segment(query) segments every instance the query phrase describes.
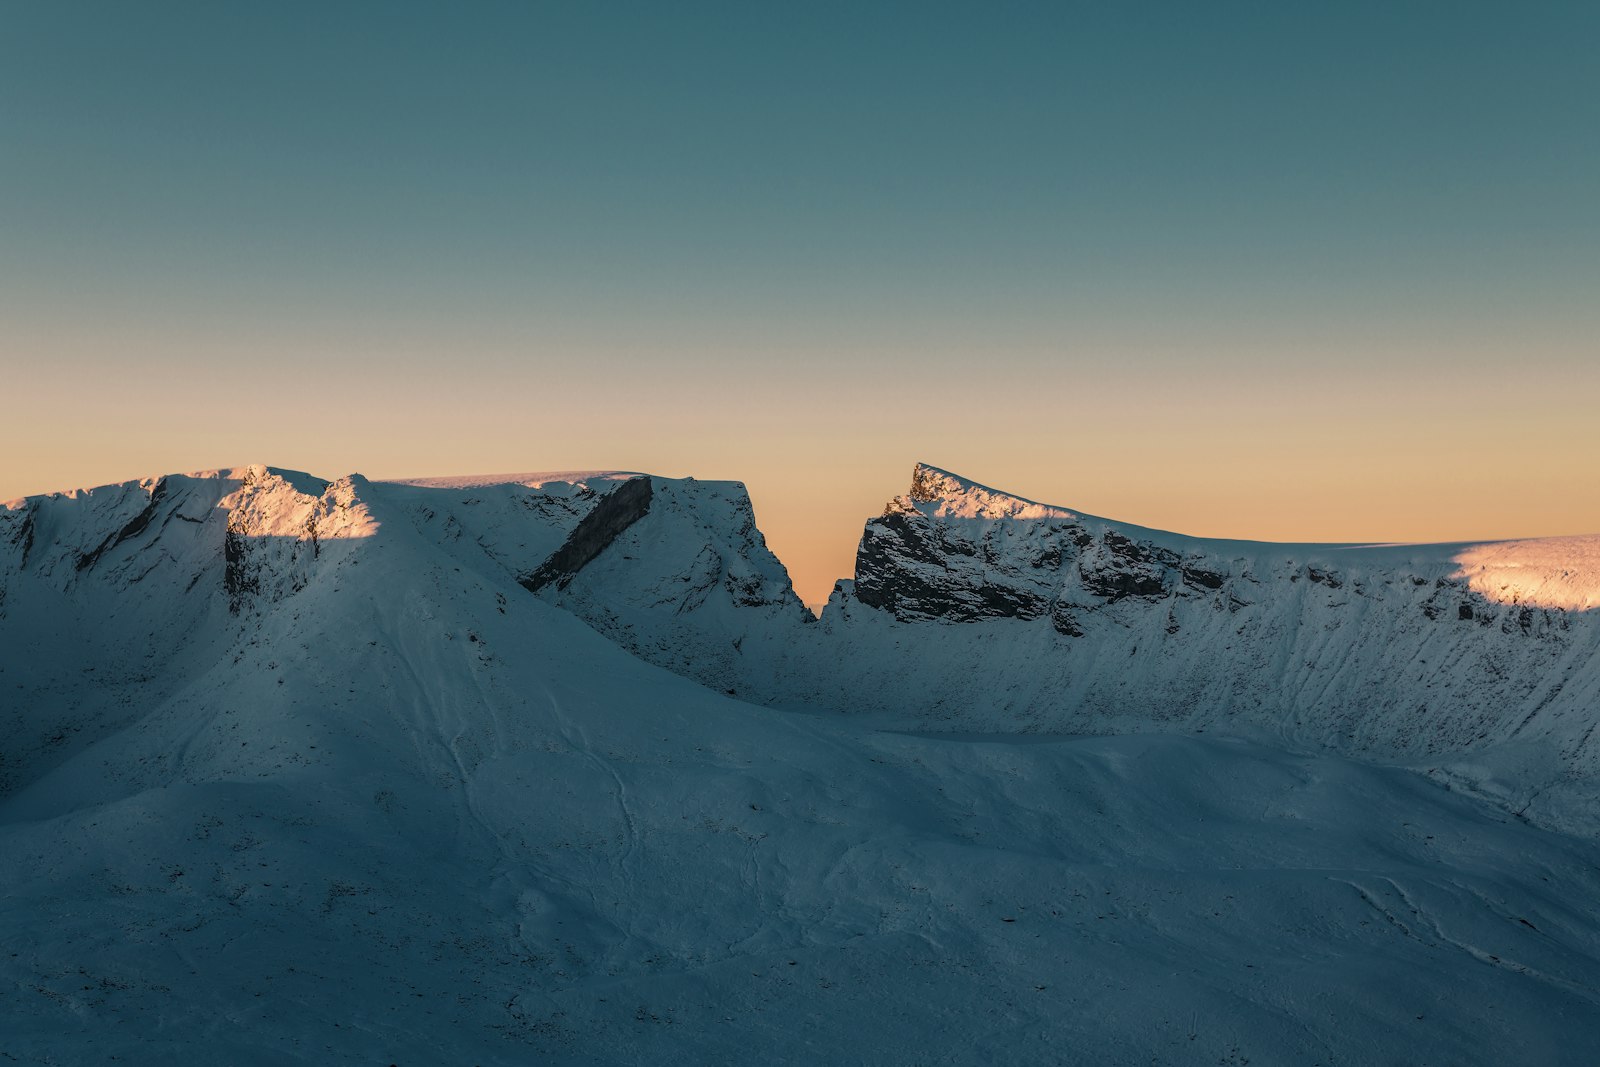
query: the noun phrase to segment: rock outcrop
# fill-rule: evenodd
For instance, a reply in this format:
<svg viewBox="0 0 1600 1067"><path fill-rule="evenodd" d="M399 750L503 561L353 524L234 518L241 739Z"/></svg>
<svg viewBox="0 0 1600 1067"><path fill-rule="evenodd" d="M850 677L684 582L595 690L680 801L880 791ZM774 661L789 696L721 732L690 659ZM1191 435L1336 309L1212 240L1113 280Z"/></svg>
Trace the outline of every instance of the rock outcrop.
<svg viewBox="0 0 1600 1067"><path fill-rule="evenodd" d="M882 516L868 521L857 557L853 594L863 604L886 611L902 622L925 621L967 622L1003 618L1027 620L1050 616L1059 632L1076 637L1075 613L1132 597L1153 603L1172 594L1199 595L1223 589L1227 575L1225 562L1196 553L1188 556L1155 542L1131 537L1112 525L1083 518L1069 511L1015 499L1008 506L1002 494L966 483L948 473L919 464L914 473L911 492L890 502Z"/></svg>
<svg viewBox="0 0 1600 1067"><path fill-rule="evenodd" d="M534 593L553 583L564 589L582 568L599 556L623 532L648 513L653 494L652 481L648 476L626 480L609 492L578 522L561 546L532 573L517 579L525 588Z"/></svg>

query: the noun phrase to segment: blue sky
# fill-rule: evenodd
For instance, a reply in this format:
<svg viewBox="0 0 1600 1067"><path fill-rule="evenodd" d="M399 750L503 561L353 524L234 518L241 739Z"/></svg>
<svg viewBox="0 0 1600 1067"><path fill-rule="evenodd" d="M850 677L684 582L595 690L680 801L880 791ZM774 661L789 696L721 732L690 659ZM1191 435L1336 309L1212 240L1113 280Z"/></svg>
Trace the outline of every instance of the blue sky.
<svg viewBox="0 0 1600 1067"><path fill-rule="evenodd" d="M947 295L1002 312L1072 289L1130 302L1129 287L1239 304L1244 281L1303 300L1302 287L1331 287L1358 299L1380 284L1403 284L1443 311L1461 293L1575 295L1594 267L1600 171L1600 12L1591 5L1333 5L1309 17L1300 5L723 5L52 5L12 5L4 48L5 194L18 213L7 226L11 285L23 252L43 281L94 284L143 267L135 293L199 285L209 296L342 302L341 285L363 300L422 292L445 302L554 291L588 304L630 294L756 314L812 293L829 307L870 318L873 307L949 314Z"/></svg>
<svg viewBox="0 0 1600 1067"><path fill-rule="evenodd" d="M1553 429L1552 464L1592 472L1600 311L1600 7L1584 4L677 5L81 4L6 3L0 51L0 352L13 385L12 417L0 445L0 496L179 467L260 460L396 474L461 468L611 464L744 477L754 489L823 464L876 483L919 457L1080 507L1140 505L1126 485L1151 484L1144 521L1184 524L1149 435L1201 457L1221 488L1187 525L1199 532L1307 534L1258 516L1289 513L1327 530L1314 503L1261 498L1263 434L1300 463L1319 455L1357 488L1380 456L1405 478L1454 485L1431 435L1450 435L1465 465L1509 462L1475 455L1508 400ZM1398 482L1386 497L1346 501L1376 534L1422 530ZM1543 482L1518 503L1544 526L1600 526L1600 510L1558 503ZM1134 447L1096 459L1090 481L1059 473L1084 436L1138 436ZM206 390L245 371L276 382L273 398L234 388L230 406ZM343 422L283 398L342 396ZM185 411L191 433L151 429L150 411ZM608 435L590 427L599 399L617 416ZM1342 469L1329 443L1366 440Z"/></svg>

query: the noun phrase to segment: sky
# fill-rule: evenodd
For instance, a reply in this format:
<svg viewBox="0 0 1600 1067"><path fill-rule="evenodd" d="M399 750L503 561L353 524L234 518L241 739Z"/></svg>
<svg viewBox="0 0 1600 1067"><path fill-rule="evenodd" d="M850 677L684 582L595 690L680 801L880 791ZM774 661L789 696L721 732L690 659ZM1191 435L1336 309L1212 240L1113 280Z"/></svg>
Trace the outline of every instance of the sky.
<svg viewBox="0 0 1600 1067"><path fill-rule="evenodd" d="M0 2L0 498L248 462L370 478L607 467L746 482L761 526L809 603L850 572L862 522L905 488L919 459L1048 503L1191 534L1283 540L1449 540L1600 531L1600 4L386 4Z"/></svg>

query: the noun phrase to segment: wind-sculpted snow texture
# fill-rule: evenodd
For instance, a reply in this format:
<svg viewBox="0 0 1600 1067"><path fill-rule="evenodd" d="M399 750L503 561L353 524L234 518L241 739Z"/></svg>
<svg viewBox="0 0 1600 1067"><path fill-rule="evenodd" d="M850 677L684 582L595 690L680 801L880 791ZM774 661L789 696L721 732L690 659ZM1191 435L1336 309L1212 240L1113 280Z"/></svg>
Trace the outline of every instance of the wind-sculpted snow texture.
<svg viewBox="0 0 1600 1067"><path fill-rule="evenodd" d="M1539 827L1450 784L1561 767L1575 796L1591 783L1582 733L1594 719L1581 580L1543 578L1503 551L1456 576L1451 549L1294 549L1196 542L1031 504L919 469L915 491L868 528L856 591L843 586L821 623L809 622L733 484L600 472L378 483L253 467L127 484L0 505L0 1024L0 1059L28 1063L1572 1063L1600 1062L1600 849L1592 836ZM1359 670L1390 670L1407 640L1429 661L1503 665L1469 713L1414 693L1451 684L1440 669L1393 677L1406 693L1361 712ZM1566 611L1501 604L1473 576L1568 598ZM1537 710L1490 696L1562 687ZM1039 731L1048 724L1145 731L1098 737ZM1453 769L1448 784L1374 759ZM772 703L810 704L802 714L729 698L726 688ZM1326 669L1327 725L1309 681ZM526 582L555 558L562 578ZM1483 738L1457 734L1478 713Z"/></svg>

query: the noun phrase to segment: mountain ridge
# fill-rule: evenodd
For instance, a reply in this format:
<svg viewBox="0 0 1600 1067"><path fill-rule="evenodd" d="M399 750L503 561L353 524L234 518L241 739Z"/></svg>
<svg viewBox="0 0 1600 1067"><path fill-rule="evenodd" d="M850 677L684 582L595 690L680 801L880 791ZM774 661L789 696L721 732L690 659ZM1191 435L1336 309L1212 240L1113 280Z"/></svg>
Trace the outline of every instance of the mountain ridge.
<svg viewBox="0 0 1600 1067"><path fill-rule="evenodd" d="M1591 542L1600 545L1600 532L1501 538L1467 538L1438 541L1285 541L1190 534L1087 513L1064 505L1049 504L988 486L934 465L919 461L914 465L911 490L901 498L924 503L957 503L975 496L985 503L960 505L945 513L945 517L1020 517L1014 513L1037 508L1038 517L1056 516L1106 524L1161 539L1217 545L1253 546L1291 550L1443 550L1510 545L1559 544L1565 546L1585 545ZM995 513L984 516L966 513L987 507ZM885 511L896 509L893 500Z"/></svg>
<svg viewBox="0 0 1600 1067"><path fill-rule="evenodd" d="M630 478L433 487L240 469L199 478L174 475L0 513L0 852L0 999L7 1054L27 1062L547 1062L982 1062L1000 1047L1024 1062L1592 1062L1600 1054L1597 847L1581 816L1594 779L1576 728L1593 709L1586 615L1549 634L1422 612L1434 588L1352 591L1369 573L1261 575L1254 601L1230 612L1231 569L1215 588L1125 533L1041 520L901 517L952 603L986 579L1049 598L1103 588L1077 605L1080 637L1059 632L1051 615L899 618L847 595L818 622L805 615L736 483ZM1401 733L1433 675L1390 673L1419 648L1426 659L1495 656L1508 677L1542 684L1525 707L1507 680L1478 679L1485 718L1418 755ZM521 585L628 485L650 502L536 593ZM1473 732L1522 719L1518 751ZM914 561L885 552L879 577L892 585Z"/></svg>
<svg viewBox="0 0 1600 1067"><path fill-rule="evenodd" d="M535 595L567 610L636 656L715 689L773 707L883 714L899 728L991 732L1263 731L1276 742L1417 767L1530 818L1579 829L1600 815L1600 748L1593 731L1600 694L1600 629L1595 616L1600 537L1404 545L1293 544L1196 538L1135 526L1017 497L923 463L914 468L910 489L864 525L855 577L838 582L819 623L799 601L781 561L766 547L743 484L602 470L379 481L352 474L332 481L257 464L33 497L0 512L0 617L46 595L85 601L85 633L129 612L119 589L182 587L189 599L149 600L141 610L155 631L183 633L211 610L201 593L218 589L230 614L249 614L254 604L282 600L364 558L357 541L383 551L390 530L419 538L512 596ZM601 503L632 484L646 500L585 545L572 545Z"/></svg>

